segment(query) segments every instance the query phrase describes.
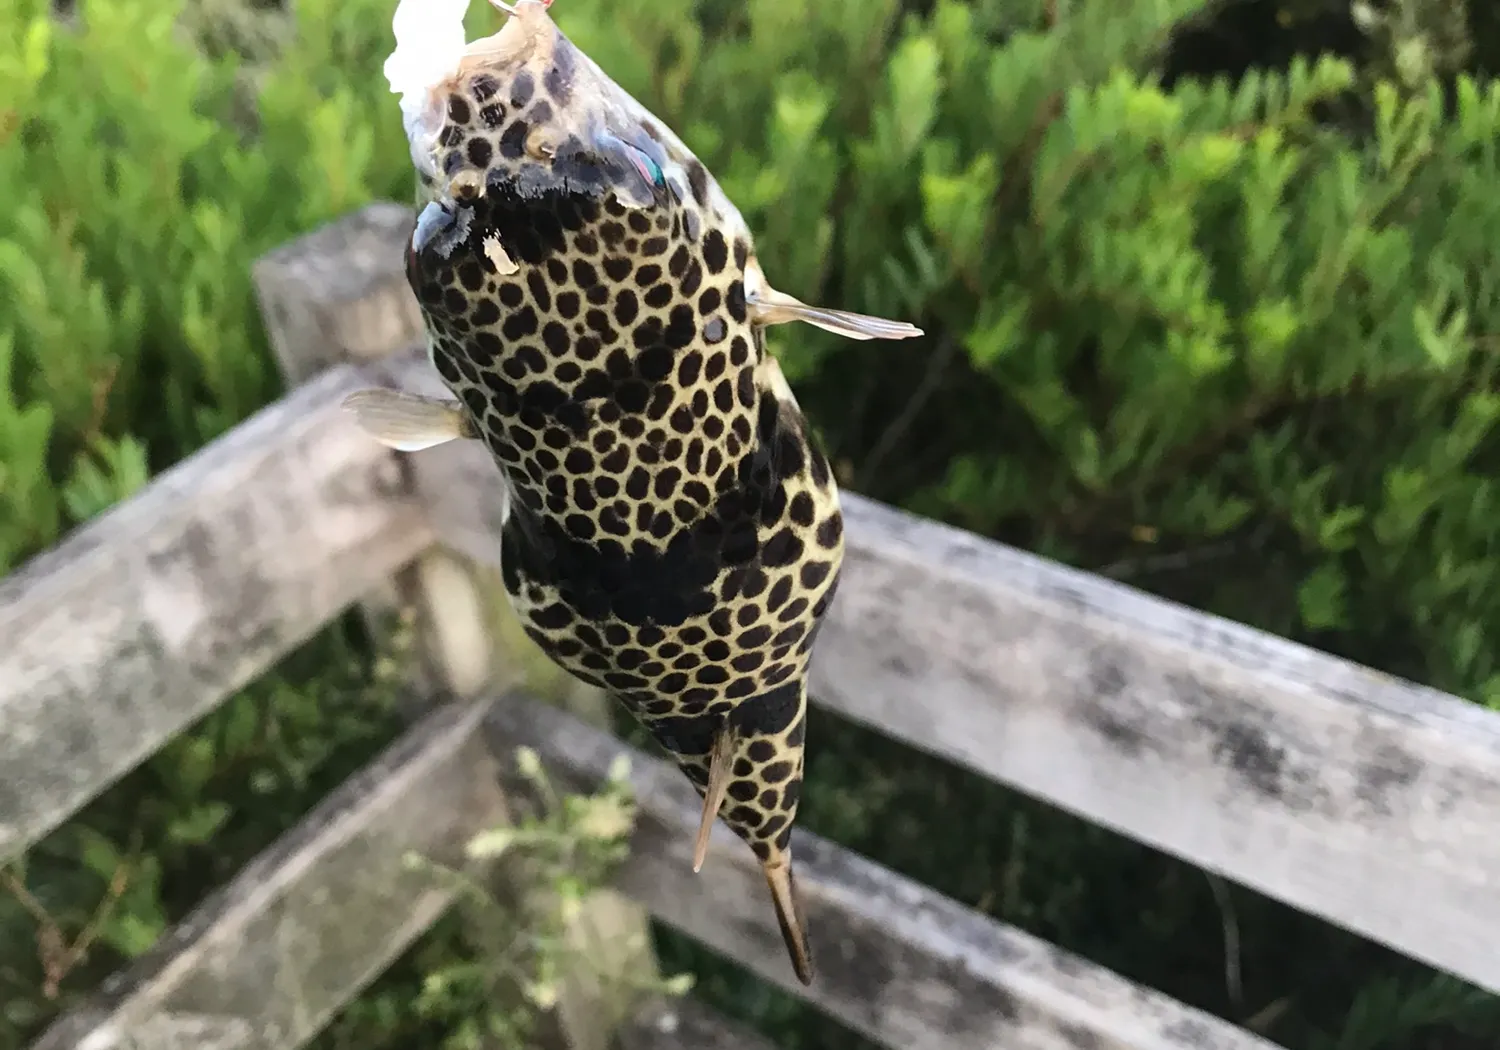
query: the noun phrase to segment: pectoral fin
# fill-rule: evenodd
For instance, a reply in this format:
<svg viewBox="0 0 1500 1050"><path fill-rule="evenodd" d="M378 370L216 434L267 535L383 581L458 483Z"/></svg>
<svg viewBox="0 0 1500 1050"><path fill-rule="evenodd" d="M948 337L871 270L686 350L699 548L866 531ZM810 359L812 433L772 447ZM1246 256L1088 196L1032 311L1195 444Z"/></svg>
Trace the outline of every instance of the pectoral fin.
<svg viewBox="0 0 1500 1050"><path fill-rule="evenodd" d="M342 407L353 415L359 427L387 447L407 452L418 451L444 444L450 441L478 436L458 403L382 388L373 388L352 393L343 400Z"/></svg>
<svg viewBox="0 0 1500 1050"><path fill-rule="evenodd" d="M736 735L726 723L718 730L709 758L709 775L705 791L704 806L694 847L693 870L696 874L700 871L705 859L713 824L724 801L729 784Z"/></svg>
<svg viewBox="0 0 1500 1050"><path fill-rule="evenodd" d="M762 325L769 325L800 321L848 338L859 340L912 338L924 334L922 330L910 324L851 312L810 306L791 296L768 287L755 292L747 291L747 304L752 321Z"/></svg>

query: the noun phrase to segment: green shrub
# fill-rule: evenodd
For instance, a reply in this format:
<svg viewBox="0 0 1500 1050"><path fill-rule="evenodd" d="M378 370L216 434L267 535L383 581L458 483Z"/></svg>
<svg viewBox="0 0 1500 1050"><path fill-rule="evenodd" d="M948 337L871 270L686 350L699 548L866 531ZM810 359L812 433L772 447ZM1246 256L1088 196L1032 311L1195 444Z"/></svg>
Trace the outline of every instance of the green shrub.
<svg viewBox="0 0 1500 1050"><path fill-rule="evenodd" d="M1497 148L1500 88L1481 76L1500 56L1492 5L1390 0L1360 38L1343 3L1185 0L978 1L812 0L564 0L553 10L573 39L692 143L747 213L773 282L806 298L915 320L933 334L911 345L851 345L809 330L778 331L772 343L852 488L1490 705L1500 701L1500 588L1496 517ZM262 251L376 197L406 198L411 184L394 101L380 76L393 0L299 1L295 32L259 5L122 0L88 3L81 30L52 27L39 0L15 0L0 20L0 318L0 570L45 545L272 397L277 388L249 294L248 263ZM1304 1050L1491 1045L1500 1029L1497 1001L1316 922L822 715L816 719L805 823L985 910ZM705 974L705 994L768 1025L787 1047L850 1046L831 1026L806 1024L788 1002L665 934L663 952ZM111 804L187 816L193 811L160 782L136 779ZM66 881L66 848L54 889L76 933L103 887ZM378 743L330 720L326 753L365 754ZM139 823L143 855L172 857L167 821ZM295 700L273 682L243 698L268 719ZM130 903L147 941L164 911L155 890ZM245 805L244 786L211 778L232 810ZM132 825L116 821L101 832L121 852ZM261 813L267 839L293 816Z"/></svg>
<svg viewBox="0 0 1500 1050"><path fill-rule="evenodd" d="M372 199L405 192L410 183L398 165L401 129L382 119L383 88L377 63L360 82L326 55L375 55L385 47L382 5L305 4L300 35L277 60L293 79L267 79L255 98L257 55L225 51L210 62L185 27L218 27L211 9L158 0L90 3L78 27L51 21L44 0L0 4L0 257L0 573L141 486L150 474L187 454L275 396L278 387L251 296L249 265L258 254ZM358 631L340 624L143 766L0 878L0 1049L18 1050L49 1018L133 956L391 739L400 726ZM275 30L275 14L245 24ZM254 33L240 32L229 44L256 44Z"/></svg>

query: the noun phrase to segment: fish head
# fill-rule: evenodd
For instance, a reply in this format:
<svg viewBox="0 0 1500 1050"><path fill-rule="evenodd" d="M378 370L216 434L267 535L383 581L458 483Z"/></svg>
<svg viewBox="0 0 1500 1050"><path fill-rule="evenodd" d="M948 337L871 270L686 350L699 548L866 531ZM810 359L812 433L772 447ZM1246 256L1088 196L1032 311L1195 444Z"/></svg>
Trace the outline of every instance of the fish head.
<svg viewBox="0 0 1500 1050"><path fill-rule="evenodd" d="M748 250L749 234L742 218L702 165L671 131L618 86L560 31L541 0L520 0L504 27L491 37L468 44L458 68L430 89L424 109L406 122L419 177L419 218L410 250L419 269L429 253L446 260L459 243L518 269L544 264L555 252L559 224L567 234L587 225L627 228L619 244L638 243L674 229L698 242L710 226L721 226L729 244L737 236Z"/></svg>

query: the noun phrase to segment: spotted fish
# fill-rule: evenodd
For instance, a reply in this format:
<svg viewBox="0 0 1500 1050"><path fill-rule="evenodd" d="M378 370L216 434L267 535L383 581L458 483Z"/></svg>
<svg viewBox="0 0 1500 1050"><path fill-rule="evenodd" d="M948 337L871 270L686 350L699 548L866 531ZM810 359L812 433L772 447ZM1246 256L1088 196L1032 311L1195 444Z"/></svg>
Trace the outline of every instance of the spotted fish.
<svg viewBox="0 0 1500 1050"><path fill-rule="evenodd" d="M503 584L528 636L559 666L616 697L671 755L704 799L693 870L702 866L713 821L720 816L760 859L796 975L810 984L812 959L793 876L791 838L803 776L808 657L838 583L845 545L835 479L764 339L769 325L802 321L857 340L921 335L912 325L806 304L768 285L745 220L706 168L669 128L624 91L560 32L540 0L520 0L498 34L455 46L439 61L402 67L418 81L402 100L418 180L420 210L404 267L424 318L432 363L456 402L385 390L359 391L347 403L365 429L393 448L413 450L460 438L484 442L504 477L511 507L501 535ZM461 19L465 0L441 0Z"/></svg>

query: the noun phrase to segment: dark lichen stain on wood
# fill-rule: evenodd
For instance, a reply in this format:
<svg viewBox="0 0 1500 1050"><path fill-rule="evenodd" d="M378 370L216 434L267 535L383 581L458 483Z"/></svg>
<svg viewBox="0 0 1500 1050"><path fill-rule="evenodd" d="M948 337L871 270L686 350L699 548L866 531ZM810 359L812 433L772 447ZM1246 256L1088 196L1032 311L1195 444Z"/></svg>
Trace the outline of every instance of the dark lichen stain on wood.
<svg viewBox="0 0 1500 1050"><path fill-rule="evenodd" d="M1385 743L1378 746L1370 759L1360 763L1356 770L1355 796L1374 813L1386 817L1393 816L1392 795L1410 787L1421 776L1424 767L1421 761L1395 744Z"/></svg>
<svg viewBox="0 0 1500 1050"><path fill-rule="evenodd" d="M999 1018L1010 1025L1017 1025L1022 1021L1023 1007L1018 997L1004 988L989 982L975 980L970 990L972 997L964 996L959 998L968 1000L966 1005L975 1008L972 1013L961 1007L961 1016L971 1017L970 1025L978 1035L993 1029L992 1019Z"/></svg>
<svg viewBox="0 0 1500 1050"><path fill-rule="evenodd" d="M907 970L912 977L927 985L944 989L947 994L941 999L935 996L925 1001L924 1020L931 1030L943 1032L949 1039L967 1045L977 1045L994 1037L1006 1028L1031 1028L1037 1021L1034 1010L1028 1010L1018 995L990 978L974 974L962 959L949 959L914 951Z"/></svg>
<svg viewBox="0 0 1500 1050"><path fill-rule="evenodd" d="M1222 1046L1222 1041L1216 1038L1214 1030L1201 1020L1193 1018L1175 1020L1163 1028L1162 1034L1167 1041L1192 1050L1211 1050L1214 1046Z"/></svg>
<svg viewBox="0 0 1500 1050"><path fill-rule="evenodd" d="M914 669L902 656L899 652L890 651L882 660L882 668L898 678L907 679L914 677Z"/></svg>
<svg viewBox="0 0 1500 1050"><path fill-rule="evenodd" d="M816 931L814 965L819 973L838 986L850 1002L863 1003L871 1018L878 1016L879 1004L890 996L890 990L908 977L914 960L901 958L903 950L897 942L891 940L883 928L870 925L836 908L822 907L812 899L805 904L809 930ZM783 950L778 941L771 950Z"/></svg>
<svg viewBox="0 0 1500 1050"><path fill-rule="evenodd" d="M1232 721L1220 728L1215 746L1215 757L1224 762L1246 784L1258 793L1272 800L1282 800L1284 791L1285 750L1271 743L1264 731L1244 721Z"/></svg>
<svg viewBox="0 0 1500 1050"><path fill-rule="evenodd" d="M1153 745L1152 735L1146 725L1148 714L1129 694L1127 676L1118 661L1118 652L1109 647L1101 646L1088 651L1085 691L1079 699L1079 713L1082 721L1115 750L1130 758L1137 758Z"/></svg>
<svg viewBox="0 0 1500 1050"><path fill-rule="evenodd" d="M1056 1026L1058 1034L1067 1045L1078 1050L1101 1050L1103 1043L1096 1031L1082 1026L1059 1021Z"/></svg>
<svg viewBox="0 0 1500 1050"><path fill-rule="evenodd" d="M1192 722L1207 735L1213 758L1230 772L1237 781L1264 799L1298 813L1327 806L1327 789L1318 781L1315 768L1298 765L1286 746L1276 741L1267 726L1257 723L1268 720L1266 709L1235 693L1218 690L1189 675L1169 675L1168 683L1185 709L1195 712Z"/></svg>
<svg viewBox="0 0 1500 1050"><path fill-rule="evenodd" d="M1049 942L1046 945L1047 961L1060 975L1071 978L1079 978L1085 976L1089 971L1089 966L1077 956L1066 950Z"/></svg>
<svg viewBox="0 0 1500 1050"><path fill-rule="evenodd" d="M1061 583L1051 583L1043 589L1042 596L1062 606L1070 613L1076 614L1094 609L1094 604L1081 588Z"/></svg>

